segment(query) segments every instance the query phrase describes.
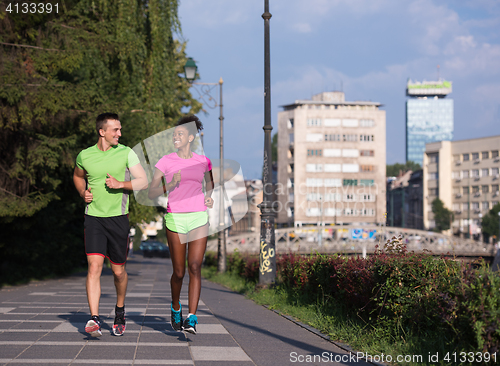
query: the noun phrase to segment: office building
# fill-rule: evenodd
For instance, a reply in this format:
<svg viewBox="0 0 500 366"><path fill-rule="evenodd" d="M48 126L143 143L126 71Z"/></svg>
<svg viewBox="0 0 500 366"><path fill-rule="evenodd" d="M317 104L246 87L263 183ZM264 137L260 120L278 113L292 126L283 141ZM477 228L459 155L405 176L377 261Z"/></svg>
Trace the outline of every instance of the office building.
<svg viewBox="0 0 500 366"><path fill-rule="evenodd" d="M423 182L424 205L423 210L425 228L431 229L435 226L432 211L432 201L438 196L446 207L454 212L454 221L452 225L453 234L467 237L472 234L477 237L480 233L482 216L500 201L499 190L500 177L499 177L500 159L499 155L500 135L489 137L456 141L444 141L427 144L423 164L424 177Z"/></svg>
<svg viewBox="0 0 500 366"><path fill-rule="evenodd" d="M284 110L278 113L278 183L275 190L278 195L278 210L277 223L281 225L299 225L371 223L384 223L385 205L386 142L386 115L379 103L367 101L346 102L344 92L325 92L314 96L309 100L296 100L293 104L283 105Z"/></svg>
<svg viewBox="0 0 500 366"><path fill-rule="evenodd" d="M426 143L441 141L451 141L453 137L454 120L453 117L453 100L445 97L452 91L452 83L448 81L429 82L425 81L421 83L408 80L406 94L410 97L406 102L406 161L414 161L422 166Z"/></svg>

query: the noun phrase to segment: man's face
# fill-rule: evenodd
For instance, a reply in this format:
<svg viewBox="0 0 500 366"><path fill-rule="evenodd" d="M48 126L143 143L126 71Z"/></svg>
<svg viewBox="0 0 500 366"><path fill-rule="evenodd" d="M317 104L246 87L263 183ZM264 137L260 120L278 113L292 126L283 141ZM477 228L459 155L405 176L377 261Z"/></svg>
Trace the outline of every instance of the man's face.
<svg viewBox="0 0 500 366"><path fill-rule="evenodd" d="M106 141L109 145L114 146L118 145L118 141L120 136L121 136L121 125L120 121L116 120L107 120L106 124L103 126L104 128L100 130L101 135Z"/></svg>

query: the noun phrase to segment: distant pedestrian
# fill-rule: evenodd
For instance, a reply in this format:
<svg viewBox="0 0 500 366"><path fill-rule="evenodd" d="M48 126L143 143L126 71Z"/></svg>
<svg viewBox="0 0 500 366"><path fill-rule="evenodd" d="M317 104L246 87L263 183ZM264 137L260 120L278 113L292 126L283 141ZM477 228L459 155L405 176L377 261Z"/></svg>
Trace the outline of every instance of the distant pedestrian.
<svg viewBox="0 0 500 366"><path fill-rule="evenodd" d="M86 203L85 214L85 248L88 264L88 271L86 283L86 289L91 318L86 324L85 331L94 337L102 335L99 314L99 304L101 292L100 280L105 256L109 259L113 274L117 297L113 333L118 336L122 335L125 330L125 313L124 304L128 280L125 265L129 240L128 201L129 191L145 189L148 185L147 177L136 154L128 147L121 145L118 141L121 136L121 125L118 115L113 113L105 113L98 116L96 120L96 128L98 136L98 140L96 144L80 152L77 157L73 178L76 189Z"/></svg>
<svg viewBox="0 0 500 366"><path fill-rule="evenodd" d="M177 151L161 158L156 165L154 175L149 192L150 200L168 192L167 214L165 215L166 233L173 266L173 273L170 280L172 298L171 309L171 324L174 330L182 330L195 334L198 321L196 316L201 290L201 268L206 248L209 222L207 208L213 208L212 191L214 187L211 162L207 157L192 152L191 147L198 131L203 129L202 122L195 116L191 115L181 119L176 125L173 136L173 143ZM188 265L189 279L188 302L189 314L184 321L182 314L182 307L180 301L180 294L185 273L186 261L186 245L188 249ZM203 194L203 181L207 187ZM163 177L167 183L162 183Z"/></svg>
<svg viewBox="0 0 500 366"><path fill-rule="evenodd" d="M128 256L130 257L133 257L133 238L131 237L129 239Z"/></svg>

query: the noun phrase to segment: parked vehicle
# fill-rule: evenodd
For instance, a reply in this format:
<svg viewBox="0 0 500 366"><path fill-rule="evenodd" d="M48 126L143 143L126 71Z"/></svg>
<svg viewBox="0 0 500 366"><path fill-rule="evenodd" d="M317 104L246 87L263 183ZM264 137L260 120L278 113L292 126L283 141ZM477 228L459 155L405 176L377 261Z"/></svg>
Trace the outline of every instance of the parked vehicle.
<svg viewBox="0 0 500 366"><path fill-rule="evenodd" d="M167 245L161 242L157 241L145 241L141 242L140 248L143 254L143 257L153 257L170 258L170 253L169 249Z"/></svg>

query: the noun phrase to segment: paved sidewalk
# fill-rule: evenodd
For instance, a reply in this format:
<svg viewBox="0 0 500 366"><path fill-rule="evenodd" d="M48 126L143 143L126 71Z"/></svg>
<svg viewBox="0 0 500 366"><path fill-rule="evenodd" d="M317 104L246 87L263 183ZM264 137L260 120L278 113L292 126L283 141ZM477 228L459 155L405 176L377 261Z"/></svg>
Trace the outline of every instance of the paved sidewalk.
<svg viewBox="0 0 500 366"><path fill-rule="evenodd" d="M36 282L21 286L3 288L0 292L0 365L185 365L208 366L276 366L296 364L307 365L336 365L345 364L368 365L364 362L334 362L352 359L349 354L331 343L275 313L220 286L204 280L198 314L199 323L197 336L173 331L169 323L170 309L170 282L171 264L169 259L144 259L137 254L128 262L129 283L126 305L127 329L122 337L113 336L111 331L114 318L115 293L111 271L105 269L102 279L102 292L100 314L103 324L103 335L98 338L88 337L84 330L85 323L89 318L85 289L85 275L75 276L62 279ZM182 305L187 311L187 292L188 274L180 297Z"/></svg>

